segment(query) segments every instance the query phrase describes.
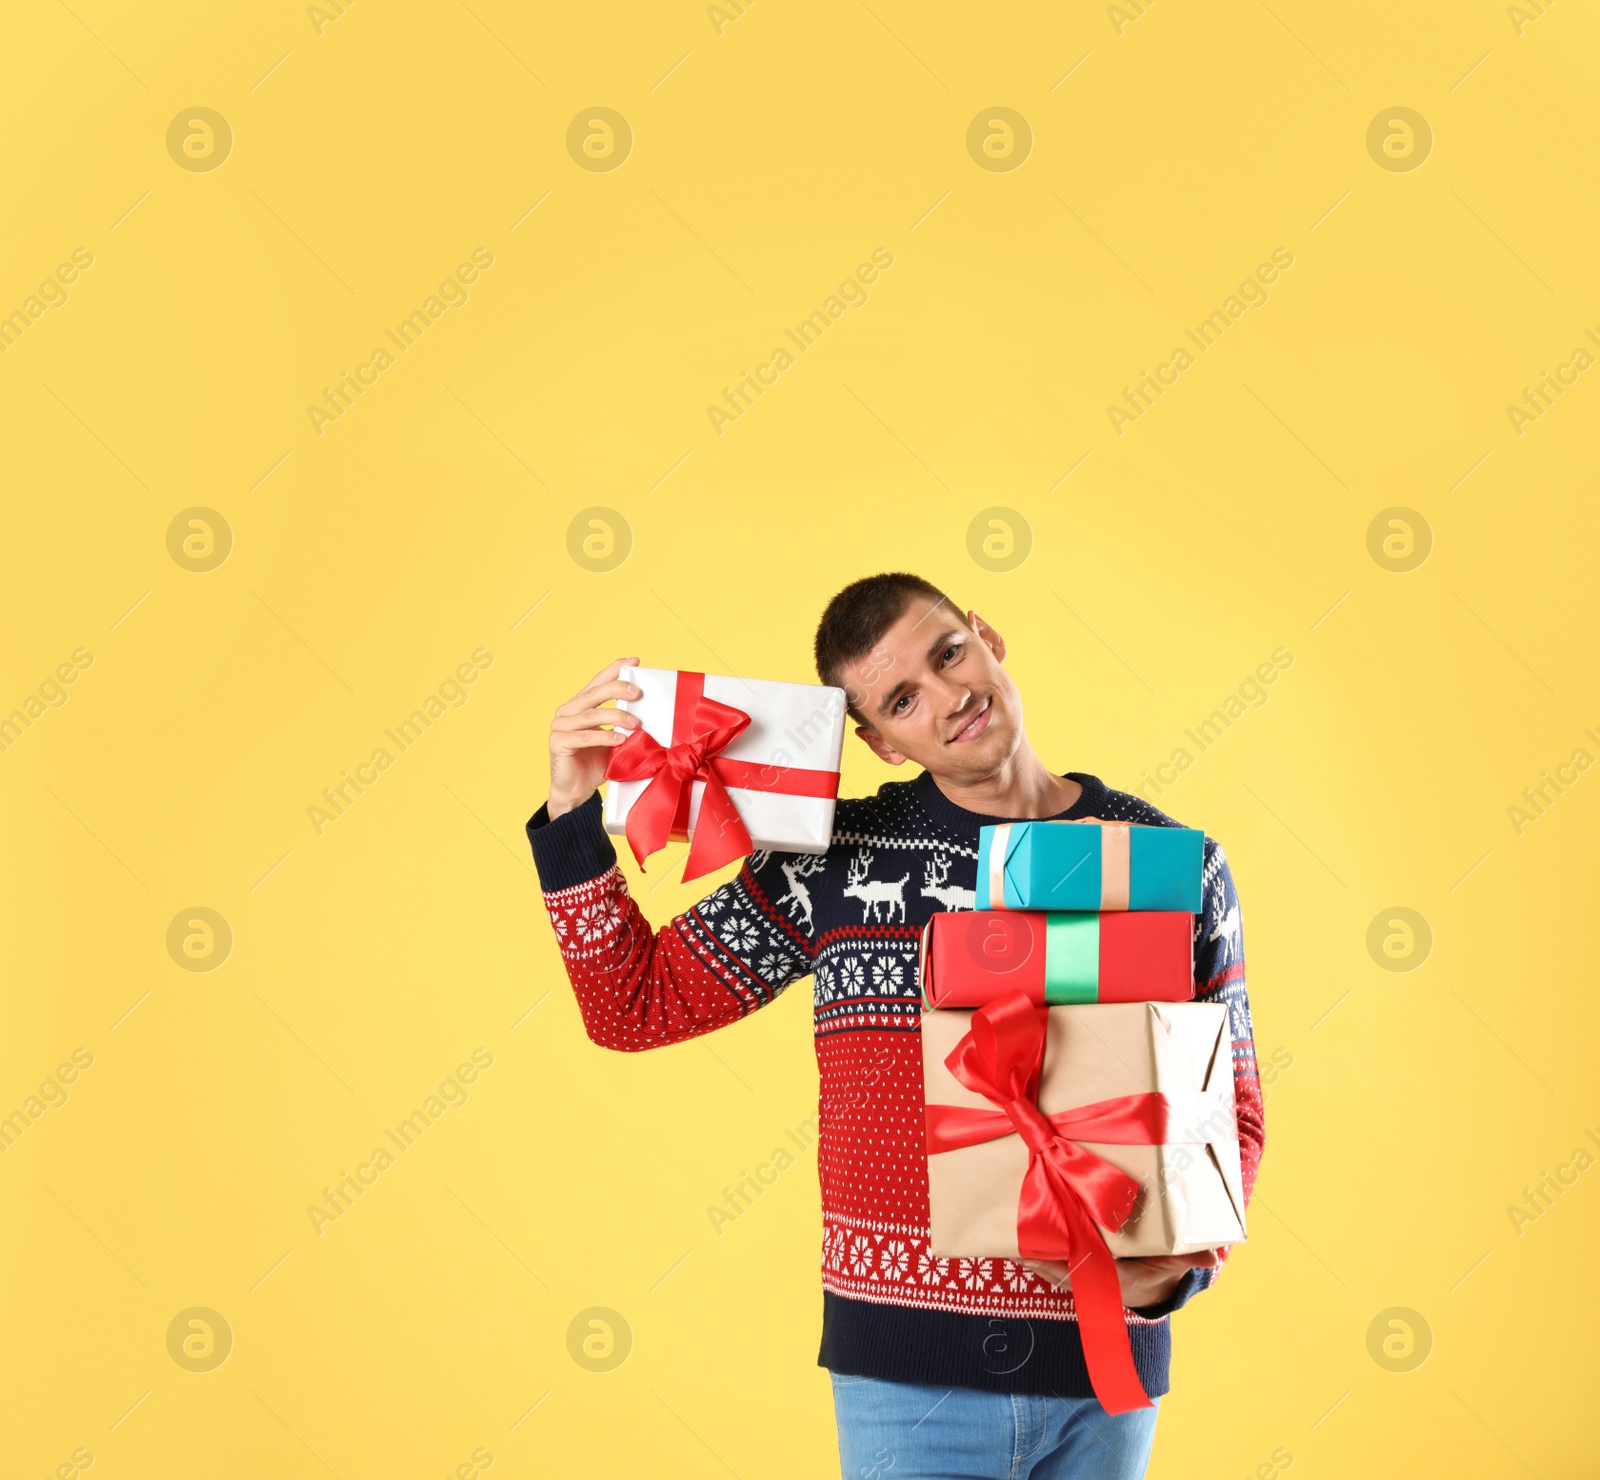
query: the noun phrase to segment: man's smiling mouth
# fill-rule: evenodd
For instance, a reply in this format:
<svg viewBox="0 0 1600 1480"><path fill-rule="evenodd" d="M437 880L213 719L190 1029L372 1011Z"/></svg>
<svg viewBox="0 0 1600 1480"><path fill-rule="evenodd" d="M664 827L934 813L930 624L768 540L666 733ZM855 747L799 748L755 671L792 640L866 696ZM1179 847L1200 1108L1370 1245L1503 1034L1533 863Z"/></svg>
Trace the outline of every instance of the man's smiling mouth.
<svg viewBox="0 0 1600 1480"><path fill-rule="evenodd" d="M986 731L990 722L993 701L991 697L985 700L975 715L968 721L946 743L960 743L969 742L978 738Z"/></svg>

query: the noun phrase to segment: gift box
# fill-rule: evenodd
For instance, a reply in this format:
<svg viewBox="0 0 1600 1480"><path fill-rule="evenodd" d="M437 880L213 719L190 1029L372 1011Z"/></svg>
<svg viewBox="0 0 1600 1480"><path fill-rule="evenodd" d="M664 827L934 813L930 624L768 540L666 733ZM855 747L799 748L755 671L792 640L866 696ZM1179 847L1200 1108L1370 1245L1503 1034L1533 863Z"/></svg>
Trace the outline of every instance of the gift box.
<svg viewBox="0 0 1600 1480"><path fill-rule="evenodd" d="M979 910L933 914L924 929L920 957L920 975L924 1004L931 1009L976 1008L1009 991L1019 990L1036 1006L1143 1001L1186 1001L1194 995L1192 956L1193 916L1181 912L1063 913Z"/></svg>
<svg viewBox="0 0 1600 1480"><path fill-rule="evenodd" d="M831 841L847 704L842 688L639 667L622 667L619 676L643 691L639 699L619 701L618 707L638 716L642 724L609 756L603 818L608 833L625 833L639 864L671 839L692 842L683 878L692 880L758 848L821 854Z"/></svg>
<svg viewBox="0 0 1600 1480"><path fill-rule="evenodd" d="M1115 1258L1194 1252L1245 1240L1245 1208L1234 1101L1231 1034L1226 1006L1218 1003L1139 1003L1039 1008L1012 992L975 1011L933 1011L921 1020L932 1254L937 1257L1043 1258L1067 1263L1092 1385L1108 1413L1149 1405L1131 1362Z"/></svg>
<svg viewBox="0 0 1600 1480"><path fill-rule="evenodd" d="M1171 910L1198 913L1202 906L1203 833L1197 830L1110 822L1023 821L981 828L980 835L976 907L980 909L1034 909L1076 911L1140 911Z"/></svg>

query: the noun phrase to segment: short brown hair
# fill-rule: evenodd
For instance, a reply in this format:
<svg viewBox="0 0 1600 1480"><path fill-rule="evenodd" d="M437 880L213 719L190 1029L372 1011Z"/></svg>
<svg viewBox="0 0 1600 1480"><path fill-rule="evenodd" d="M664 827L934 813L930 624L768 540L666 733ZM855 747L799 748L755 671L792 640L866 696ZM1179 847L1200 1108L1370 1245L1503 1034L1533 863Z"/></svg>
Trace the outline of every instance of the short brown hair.
<svg viewBox="0 0 1600 1480"><path fill-rule="evenodd" d="M860 718L855 696L843 680L846 666L868 656L916 597L949 606L963 626L966 618L940 589L916 574L891 571L852 582L831 599L820 620L815 639L815 664L821 683L846 689L851 710Z"/></svg>

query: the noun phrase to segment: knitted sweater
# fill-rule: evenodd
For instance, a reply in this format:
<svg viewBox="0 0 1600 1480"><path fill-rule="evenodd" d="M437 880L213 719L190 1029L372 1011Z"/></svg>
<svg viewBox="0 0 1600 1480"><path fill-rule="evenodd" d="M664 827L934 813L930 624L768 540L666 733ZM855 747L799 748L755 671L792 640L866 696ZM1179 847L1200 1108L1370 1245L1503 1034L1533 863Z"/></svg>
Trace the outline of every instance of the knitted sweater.
<svg viewBox="0 0 1600 1480"><path fill-rule="evenodd" d="M1070 1292L1058 1292L1017 1261L995 1258L934 1258L930 1253L917 965L920 929L933 912L974 907L979 827L1008 820L980 815L953 805L924 773L911 781L885 784L874 797L839 801L830 851L819 857L757 850L733 879L654 932L631 897L602 824L599 795L552 822L544 807L526 825L548 910L589 1037L603 1047L632 1052L681 1041L728 1025L771 1003L792 983L813 975L815 1047L820 1074L818 1161L823 1219L821 1258L824 1311L819 1365L842 1373L1014 1393L1092 1396ZM1245 979L1238 900L1223 849L1209 837L1204 843L1203 906L1193 934L1197 997L1229 1006L1244 1192L1251 1195L1264 1140L1262 1104ZM1170 1312L1213 1283L1220 1270L1189 1270L1167 1301L1124 1313L1137 1371L1151 1397L1168 1391ZM1152 805L1085 774L1069 773L1084 790L1063 816L1177 826Z"/></svg>

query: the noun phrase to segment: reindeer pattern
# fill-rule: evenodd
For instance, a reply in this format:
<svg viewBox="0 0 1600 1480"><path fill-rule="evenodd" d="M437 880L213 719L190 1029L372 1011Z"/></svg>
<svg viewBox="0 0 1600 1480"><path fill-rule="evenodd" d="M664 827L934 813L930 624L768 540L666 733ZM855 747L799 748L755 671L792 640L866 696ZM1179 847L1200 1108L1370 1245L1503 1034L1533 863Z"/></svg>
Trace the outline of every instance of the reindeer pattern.
<svg viewBox="0 0 1600 1480"><path fill-rule="evenodd" d="M868 878L873 855L869 848L862 847L848 866L847 883L843 895L861 900L863 908L863 923L879 920L878 910L881 905L884 910L884 923L893 922L896 905L901 923L906 922L906 904L903 890L910 878L909 870L897 881L873 881Z"/></svg>
<svg viewBox="0 0 1600 1480"><path fill-rule="evenodd" d="M1226 911L1218 916L1216 926L1207 938L1209 942L1222 941L1222 950L1219 964L1224 966L1242 957L1241 923L1238 905L1236 901Z"/></svg>
<svg viewBox="0 0 1600 1480"><path fill-rule="evenodd" d="M976 909L976 849L944 836L921 819L881 807L861 818L846 814L827 855L809 855L770 849L753 849L747 865L762 893L758 903L733 883L699 906L700 923L774 991L811 971L819 1034L842 1024L913 1023L922 1010L918 982L918 928L936 911L962 912ZM1249 1045L1253 1035L1242 977L1243 942L1238 898L1222 875L1226 866L1222 849L1208 839L1203 867L1204 907L1195 920L1196 967L1215 980L1212 996L1230 1008L1234 1042ZM1151 811L1130 800L1116 810L1136 821ZM806 954L805 938L816 941L813 954Z"/></svg>
<svg viewBox="0 0 1600 1480"><path fill-rule="evenodd" d="M775 900L775 906L784 909L788 917L803 919L806 930L813 929L813 902L804 880L815 877L824 871L826 864L825 855L797 855L793 862L780 862L780 870L789 885L789 890Z"/></svg>
<svg viewBox="0 0 1600 1480"><path fill-rule="evenodd" d="M928 860L925 866L921 897L936 899L945 911L973 910L976 906L976 891L959 886L948 885L948 878L951 864L948 854L939 854Z"/></svg>

